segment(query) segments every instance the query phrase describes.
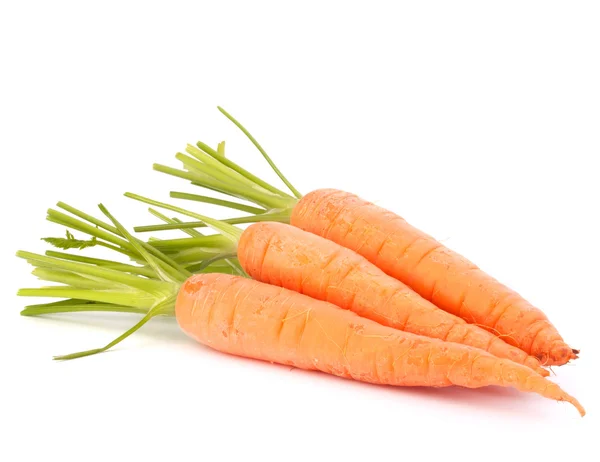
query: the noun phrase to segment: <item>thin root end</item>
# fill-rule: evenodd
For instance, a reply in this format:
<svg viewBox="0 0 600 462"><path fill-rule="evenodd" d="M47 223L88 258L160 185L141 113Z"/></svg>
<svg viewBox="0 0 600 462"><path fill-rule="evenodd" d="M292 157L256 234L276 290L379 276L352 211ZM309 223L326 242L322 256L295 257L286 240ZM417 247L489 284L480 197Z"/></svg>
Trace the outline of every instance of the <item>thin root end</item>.
<svg viewBox="0 0 600 462"><path fill-rule="evenodd" d="M578 400L573 397L566 395L568 396L564 400L574 405L579 412L581 416L581 417L585 416L586 412L582 405L578 402Z"/></svg>

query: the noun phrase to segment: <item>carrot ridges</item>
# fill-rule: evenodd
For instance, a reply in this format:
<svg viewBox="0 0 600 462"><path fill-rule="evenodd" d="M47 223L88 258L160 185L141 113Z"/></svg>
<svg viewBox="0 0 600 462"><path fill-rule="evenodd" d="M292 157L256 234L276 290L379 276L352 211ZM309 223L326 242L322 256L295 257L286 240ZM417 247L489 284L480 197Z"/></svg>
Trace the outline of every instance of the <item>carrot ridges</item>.
<svg viewBox="0 0 600 462"><path fill-rule="evenodd" d="M360 254L387 274L408 285L416 292L442 309L471 323L484 326L548 365L559 365L576 358L577 354L562 340L556 329L539 309L534 307L513 291L485 273L470 261L449 249L427 234L413 227L403 219L390 219L390 212L349 193L329 189L313 191L302 198L292 212L290 220L292 225L327 238ZM542 330L533 343L538 328ZM497 317L496 321L491 323L490 317ZM354 223L349 230L347 223Z"/></svg>
<svg viewBox="0 0 600 462"><path fill-rule="evenodd" d="M222 352L312 370L316 370L365 382L398 386L460 386L474 388L492 385L510 386L522 391L535 393L554 400L566 401L574 405L583 416L584 411L579 402L552 383L527 367L508 360L495 357L481 350L463 345L415 335L384 326L331 304L282 288L230 275L201 274L192 276L181 288L176 304L177 321L182 329L201 343ZM236 327L230 335L223 335L223 327L230 319L234 311ZM209 305L206 310L192 310L199 301Z"/></svg>
<svg viewBox="0 0 600 462"><path fill-rule="evenodd" d="M536 359L509 345L485 330L469 324L457 317L445 312L421 297L401 282L387 275L360 255L331 241L286 224L264 222L251 225L242 234L238 247L238 257L241 265L250 276L263 282L287 288L333 304L390 327L420 335L445 339L451 329L454 336L451 340L479 348L493 350L494 354L531 367L542 375L548 375Z"/></svg>

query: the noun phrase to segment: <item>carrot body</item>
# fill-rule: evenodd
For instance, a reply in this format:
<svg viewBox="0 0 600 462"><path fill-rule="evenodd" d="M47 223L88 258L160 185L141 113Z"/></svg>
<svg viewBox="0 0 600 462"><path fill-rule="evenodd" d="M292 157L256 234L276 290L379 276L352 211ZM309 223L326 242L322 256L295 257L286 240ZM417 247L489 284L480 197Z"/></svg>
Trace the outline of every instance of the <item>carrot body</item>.
<svg viewBox="0 0 600 462"><path fill-rule="evenodd" d="M238 258L245 271L256 280L286 288L355 312L359 315L391 327L416 334L464 344L485 350L496 356L507 358L530 367L544 375L548 375L547 371L540 366L539 361L515 347L511 346L489 332L442 310L423 298L401 282L386 274L359 254L331 241L289 225L280 223L265 222L252 225L245 230L238 244Z"/></svg>
<svg viewBox="0 0 600 462"><path fill-rule="evenodd" d="M510 386L522 391L534 392L548 398L573 403L583 416L585 411L577 401L554 384L527 367L505 359L497 358L483 351L462 345L419 336L397 330L360 317L355 313L286 289L235 276L214 274L193 275L182 285L176 303L176 316L181 329L201 343L223 352L292 366L304 369L321 371L342 377L378 384L439 387L456 385L473 388L491 385Z"/></svg>
<svg viewBox="0 0 600 462"><path fill-rule="evenodd" d="M539 360L545 365L561 365L576 357L577 352L568 346L541 310L534 307L515 292L488 275L467 259L447 248L430 236L412 226L399 216L349 193L330 189L313 191L302 198L293 211L291 218L292 225L324 237L357 252L391 276L405 283L422 296L444 310L468 321L485 327Z"/></svg>

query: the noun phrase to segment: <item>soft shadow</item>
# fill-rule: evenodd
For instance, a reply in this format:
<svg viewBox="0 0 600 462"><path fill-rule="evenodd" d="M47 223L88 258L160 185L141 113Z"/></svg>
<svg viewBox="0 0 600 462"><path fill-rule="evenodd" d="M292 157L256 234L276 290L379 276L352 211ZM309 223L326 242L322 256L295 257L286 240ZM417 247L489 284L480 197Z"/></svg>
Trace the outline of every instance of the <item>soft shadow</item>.
<svg viewBox="0 0 600 462"><path fill-rule="evenodd" d="M326 382L335 382L337 386L358 387L367 394L375 391L388 395L390 399L394 399L401 395L412 397L416 399L445 406L452 406L458 409L470 408L487 414L491 411L497 414L517 416L521 418L528 417L535 421L550 417L555 409L551 406L556 403L533 394L520 392L516 389L497 386L491 386L472 389L456 386L436 388L432 387L409 387L378 385L346 379L321 372L299 369L292 366L275 364L255 359L237 357L218 352L197 343L197 348L202 349L205 354L221 355L224 360L252 363L254 367L277 368L283 373L291 373L311 376L311 380ZM557 403L566 406L571 406L566 403ZM547 404L540 407L540 403Z"/></svg>

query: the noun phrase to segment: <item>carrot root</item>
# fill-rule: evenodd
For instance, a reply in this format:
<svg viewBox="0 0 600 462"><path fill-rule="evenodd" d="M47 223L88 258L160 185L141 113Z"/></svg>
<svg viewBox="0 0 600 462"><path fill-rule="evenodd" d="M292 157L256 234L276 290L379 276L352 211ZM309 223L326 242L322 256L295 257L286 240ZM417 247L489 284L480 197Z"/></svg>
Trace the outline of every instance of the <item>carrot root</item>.
<svg viewBox="0 0 600 462"><path fill-rule="evenodd" d="M474 388L492 385L510 387L526 392L533 392L550 399L569 402L584 416L585 411L579 402L556 385L525 366L506 359L498 358L484 351L464 345L416 335L394 329L360 317L355 313L286 289L248 279L227 275L206 274L193 276L183 284L176 302L176 318L182 330L203 344L226 353L312 370L317 370L338 376L371 383L399 386L423 386L444 387L453 385Z"/></svg>
<svg viewBox="0 0 600 462"><path fill-rule="evenodd" d="M408 223L401 217L355 195L334 189L324 189L311 192L303 197L294 208L291 217L291 224L335 242L358 253L389 275L406 284L423 297L442 309L475 324L482 325L505 338L508 343L539 359L544 365L562 365L577 357L577 353L567 345L542 311L536 308L510 289L481 270L473 263Z"/></svg>
<svg viewBox="0 0 600 462"><path fill-rule="evenodd" d="M361 255L325 238L286 224L270 222L252 224L243 232L238 245L238 259L245 271L254 279L298 292L319 300L326 301L384 325L415 334L463 344L485 350L495 356L509 359L520 364L524 364L544 376L549 375L537 359L497 337L491 332L444 311L425 299L401 282L385 273Z"/></svg>

